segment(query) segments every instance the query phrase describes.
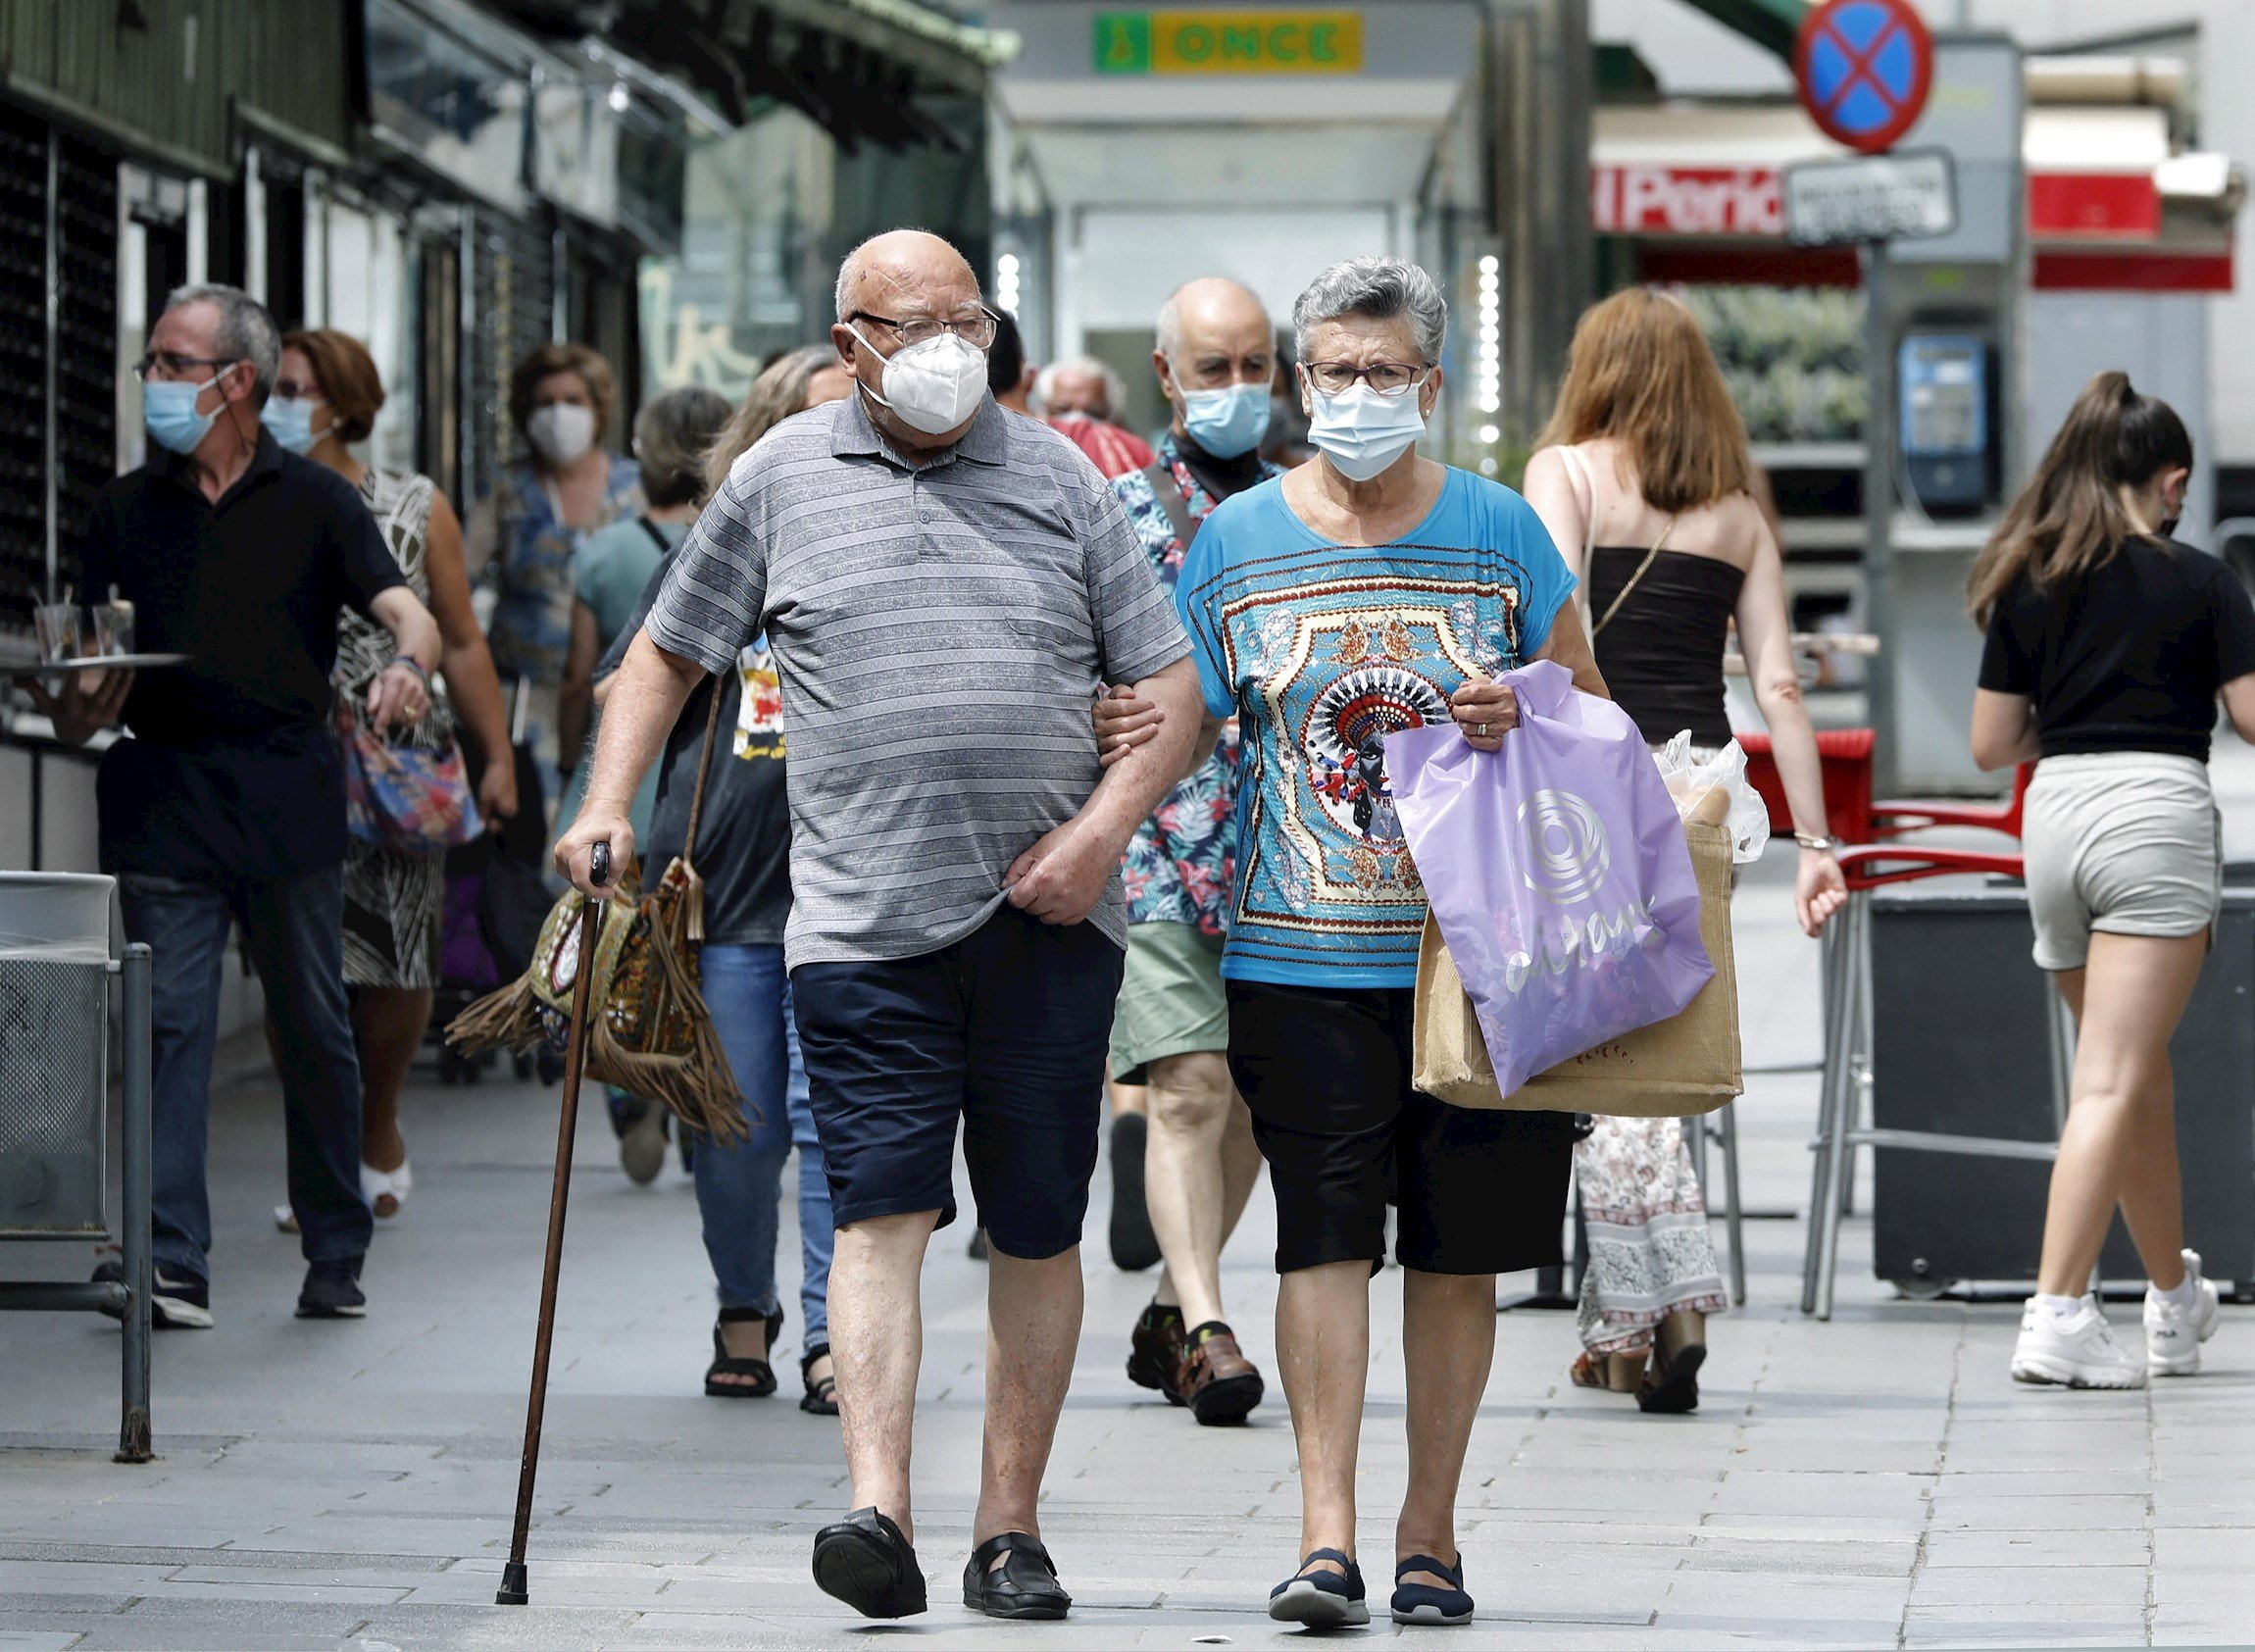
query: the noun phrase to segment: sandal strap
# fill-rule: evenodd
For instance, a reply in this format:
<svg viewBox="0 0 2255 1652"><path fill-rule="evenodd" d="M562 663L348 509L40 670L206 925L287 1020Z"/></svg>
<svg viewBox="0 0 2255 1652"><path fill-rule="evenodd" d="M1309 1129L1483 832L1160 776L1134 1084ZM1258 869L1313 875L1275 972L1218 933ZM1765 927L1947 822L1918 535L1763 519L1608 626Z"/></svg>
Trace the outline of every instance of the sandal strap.
<svg viewBox="0 0 2255 1652"><path fill-rule="evenodd" d="M1061 1597L1065 1593L1047 1549L1039 1539L1026 1532L1011 1531L1000 1533L976 1548L967 1568L967 1585L975 1581L978 1589L993 1594L1030 1600ZM1000 1566L993 1564L998 1556L1003 1560Z"/></svg>
<svg viewBox="0 0 2255 1652"><path fill-rule="evenodd" d="M1294 1577L1309 1576L1309 1568L1320 1562L1333 1562L1346 1571L1353 1571L1356 1563L1343 1552L1335 1548L1322 1548L1312 1551L1304 1558Z"/></svg>

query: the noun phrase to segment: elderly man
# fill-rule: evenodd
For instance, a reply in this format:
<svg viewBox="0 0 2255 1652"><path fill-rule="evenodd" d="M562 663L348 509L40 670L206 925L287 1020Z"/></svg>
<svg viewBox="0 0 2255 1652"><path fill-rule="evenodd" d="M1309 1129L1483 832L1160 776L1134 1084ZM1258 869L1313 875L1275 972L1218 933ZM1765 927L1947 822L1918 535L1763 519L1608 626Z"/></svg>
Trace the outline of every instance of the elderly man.
<svg viewBox="0 0 2255 1652"><path fill-rule="evenodd" d="M1151 465L1156 456L1150 445L1115 422L1125 412L1126 390L1118 373L1095 357L1083 355L1053 362L1036 374L1031 399L1033 409L1074 441L1109 480Z"/></svg>
<svg viewBox="0 0 2255 1652"><path fill-rule="evenodd" d="M1148 1086L1142 1187L1165 1265L1155 1296L1133 1329L1127 1374L1210 1425L1239 1421L1261 1400L1265 1384L1223 1317L1219 1256L1257 1180L1261 1164L1250 1114L1232 1087L1227 1064L1228 1019L1220 970L1235 843L1236 743L1232 729L1206 764L1174 789L1137 831L1126 861L1130 944L1110 1053L1114 1081ZM1167 300L1158 317L1152 364L1174 415L1152 465L1113 483L1159 576L1171 591L1197 527L1218 503L1282 473L1261 459L1277 361L1275 326L1256 295L1233 279L1206 278L1187 283ZM1121 687L1105 705L1108 720L1140 737L1151 722ZM1135 1129L1114 1121L1114 1160L1134 1150Z"/></svg>
<svg viewBox="0 0 2255 1652"><path fill-rule="evenodd" d="M259 419L279 365L279 336L266 309L237 288L203 284L173 293L140 364L149 461L103 489L83 547L86 589L132 603L139 649L186 653L186 665L144 679L111 673L96 690L42 697L61 738L77 745L121 719L131 734L105 752L97 783L102 866L119 877L125 935L154 947L154 1306L159 1326L209 1327L211 1220L205 1174L210 1076L229 925L239 925L272 1012L284 1105L289 1196L309 1269L296 1308L300 1318L359 1317L366 1309L358 1278L374 1223L360 1183L361 1083L341 969L345 796L338 747L328 723L339 606L349 606L389 629L398 653L370 689L369 714L380 726L421 717L442 643L434 619L413 594L357 490L331 470L281 450ZM120 1277L112 1261L95 1277Z"/></svg>
<svg viewBox="0 0 2255 1652"><path fill-rule="evenodd" d="M788 748L794 898L785 944L811 1101L827 1159L838 1235L830 1288L831 1333L854 1512L815 1537L816 1582L869 1617L896 1618L925 1610L925 1580L912 1546L910 1444L921 1350L918 1274L932 1231L955 1217L951 1163L960 1119L975 1199L991 1246L983 1470L963 1599L996 1618L1060 1618L1071 1604L1038 1534L1038 1491L1072 1369L1082 1304L1078 1242L1096 1151L1104 1059L1127 929L1116 878L1133 828L1187 768L1202 720L1184 637L1116 499L1069 442L991 402L984 352L996 325L968 264L936 236L898 230L863 244L840 269L833 338L859 393L777 426L736 467L677 554L609 697L584 809L557 846L558 866L587 891L597 843L624 865L632 790L702 672L726 670L764 628L779 670ZM1102 680L1128 682L1164 716L1160 735L1104 769L1089 721L1090 697Z"/></svg>

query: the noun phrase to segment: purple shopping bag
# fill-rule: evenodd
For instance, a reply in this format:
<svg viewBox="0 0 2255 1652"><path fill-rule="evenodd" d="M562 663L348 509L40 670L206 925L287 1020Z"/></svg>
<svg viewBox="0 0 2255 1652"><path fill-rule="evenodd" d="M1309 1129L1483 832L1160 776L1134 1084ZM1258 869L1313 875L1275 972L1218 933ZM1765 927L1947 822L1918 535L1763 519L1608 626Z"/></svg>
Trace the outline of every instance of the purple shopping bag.
<svg viewBox="0 0 2255 1652"><path fill-rule="evenodd" d="M1473 750L1452 724L1406 729L1386 739L1386 768L1394 802L1434 917L1475 1008L1503 1095L1508 1096L1532 1076L1606 1041L1679 1013L1715 973L1700 938L1701 901L1678 810L1633 721L1612 703L1574 690L1570 672L1554 662L1538 662L1500 676L1519 697L1519 725L1493 756Z"/></svg>

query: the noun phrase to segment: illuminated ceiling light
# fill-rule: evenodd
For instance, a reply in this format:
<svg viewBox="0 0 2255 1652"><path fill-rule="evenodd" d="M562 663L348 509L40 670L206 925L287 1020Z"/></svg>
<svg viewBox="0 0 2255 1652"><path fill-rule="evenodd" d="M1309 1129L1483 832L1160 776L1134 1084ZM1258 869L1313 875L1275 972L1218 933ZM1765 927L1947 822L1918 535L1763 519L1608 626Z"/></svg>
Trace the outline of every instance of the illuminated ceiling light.
<svg viewBox="0 0 2255 1652"><path fill-rule="evenodd" d="M625 81L616 81L610 88L607 99L609 108L615 113L622 114L626 113L629 106L631 98L630 90Z"/></svg>
<svg viewBox="0 0 2255 1652"><path fill-rule="evenodd" d="M1499 269L1499 259L1494 255L1483 255L1478 262L1478 268L1484 275L1493 275Z"/></svg>
<svg viewBox="0 0 2255 1652"><path fill-rule="evenodd" d="M1482 426L1478 432L1478 440L1484 444L1493 444L1500 439L1500 428L1496 426L1491 424Z"/></svg>

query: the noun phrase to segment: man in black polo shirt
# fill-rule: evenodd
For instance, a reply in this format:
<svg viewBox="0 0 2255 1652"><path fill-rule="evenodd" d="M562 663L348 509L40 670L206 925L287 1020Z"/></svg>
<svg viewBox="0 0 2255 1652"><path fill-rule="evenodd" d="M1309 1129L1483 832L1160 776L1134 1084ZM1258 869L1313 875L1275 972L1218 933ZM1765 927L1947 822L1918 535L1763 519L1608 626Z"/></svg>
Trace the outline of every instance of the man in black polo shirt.
<svg viewBox="0 0 2255 1652"><path fill-rule="evenodd" d="M309 1269L296 1311L305 1318L359 1317L366 1303L357 1281L374 1224L359 1181L361 1085L341 968L341 867L346 839L341 760L328 721L338 608L348 605L389 628L399 656L376 680L368 704L377 726L421 716L441 643L435 622L410 589L356 489L330 470L282 451L258 419L279 364L279 335L263 306L231 286L189 286L172 295L140 366L150 459L100 494L83 550L86 589L134 603L138 649L190 655L180 668L43 698L60 737L75 745L120 720L131 733L104 754L98 781L102 867L119 877L126 936L154 948L155 1303L159 1325L208 1327L211 1222L205 1178L209 1082L229 923L240 925L274 1018L285 1110L289 1192Z"/></svg>

